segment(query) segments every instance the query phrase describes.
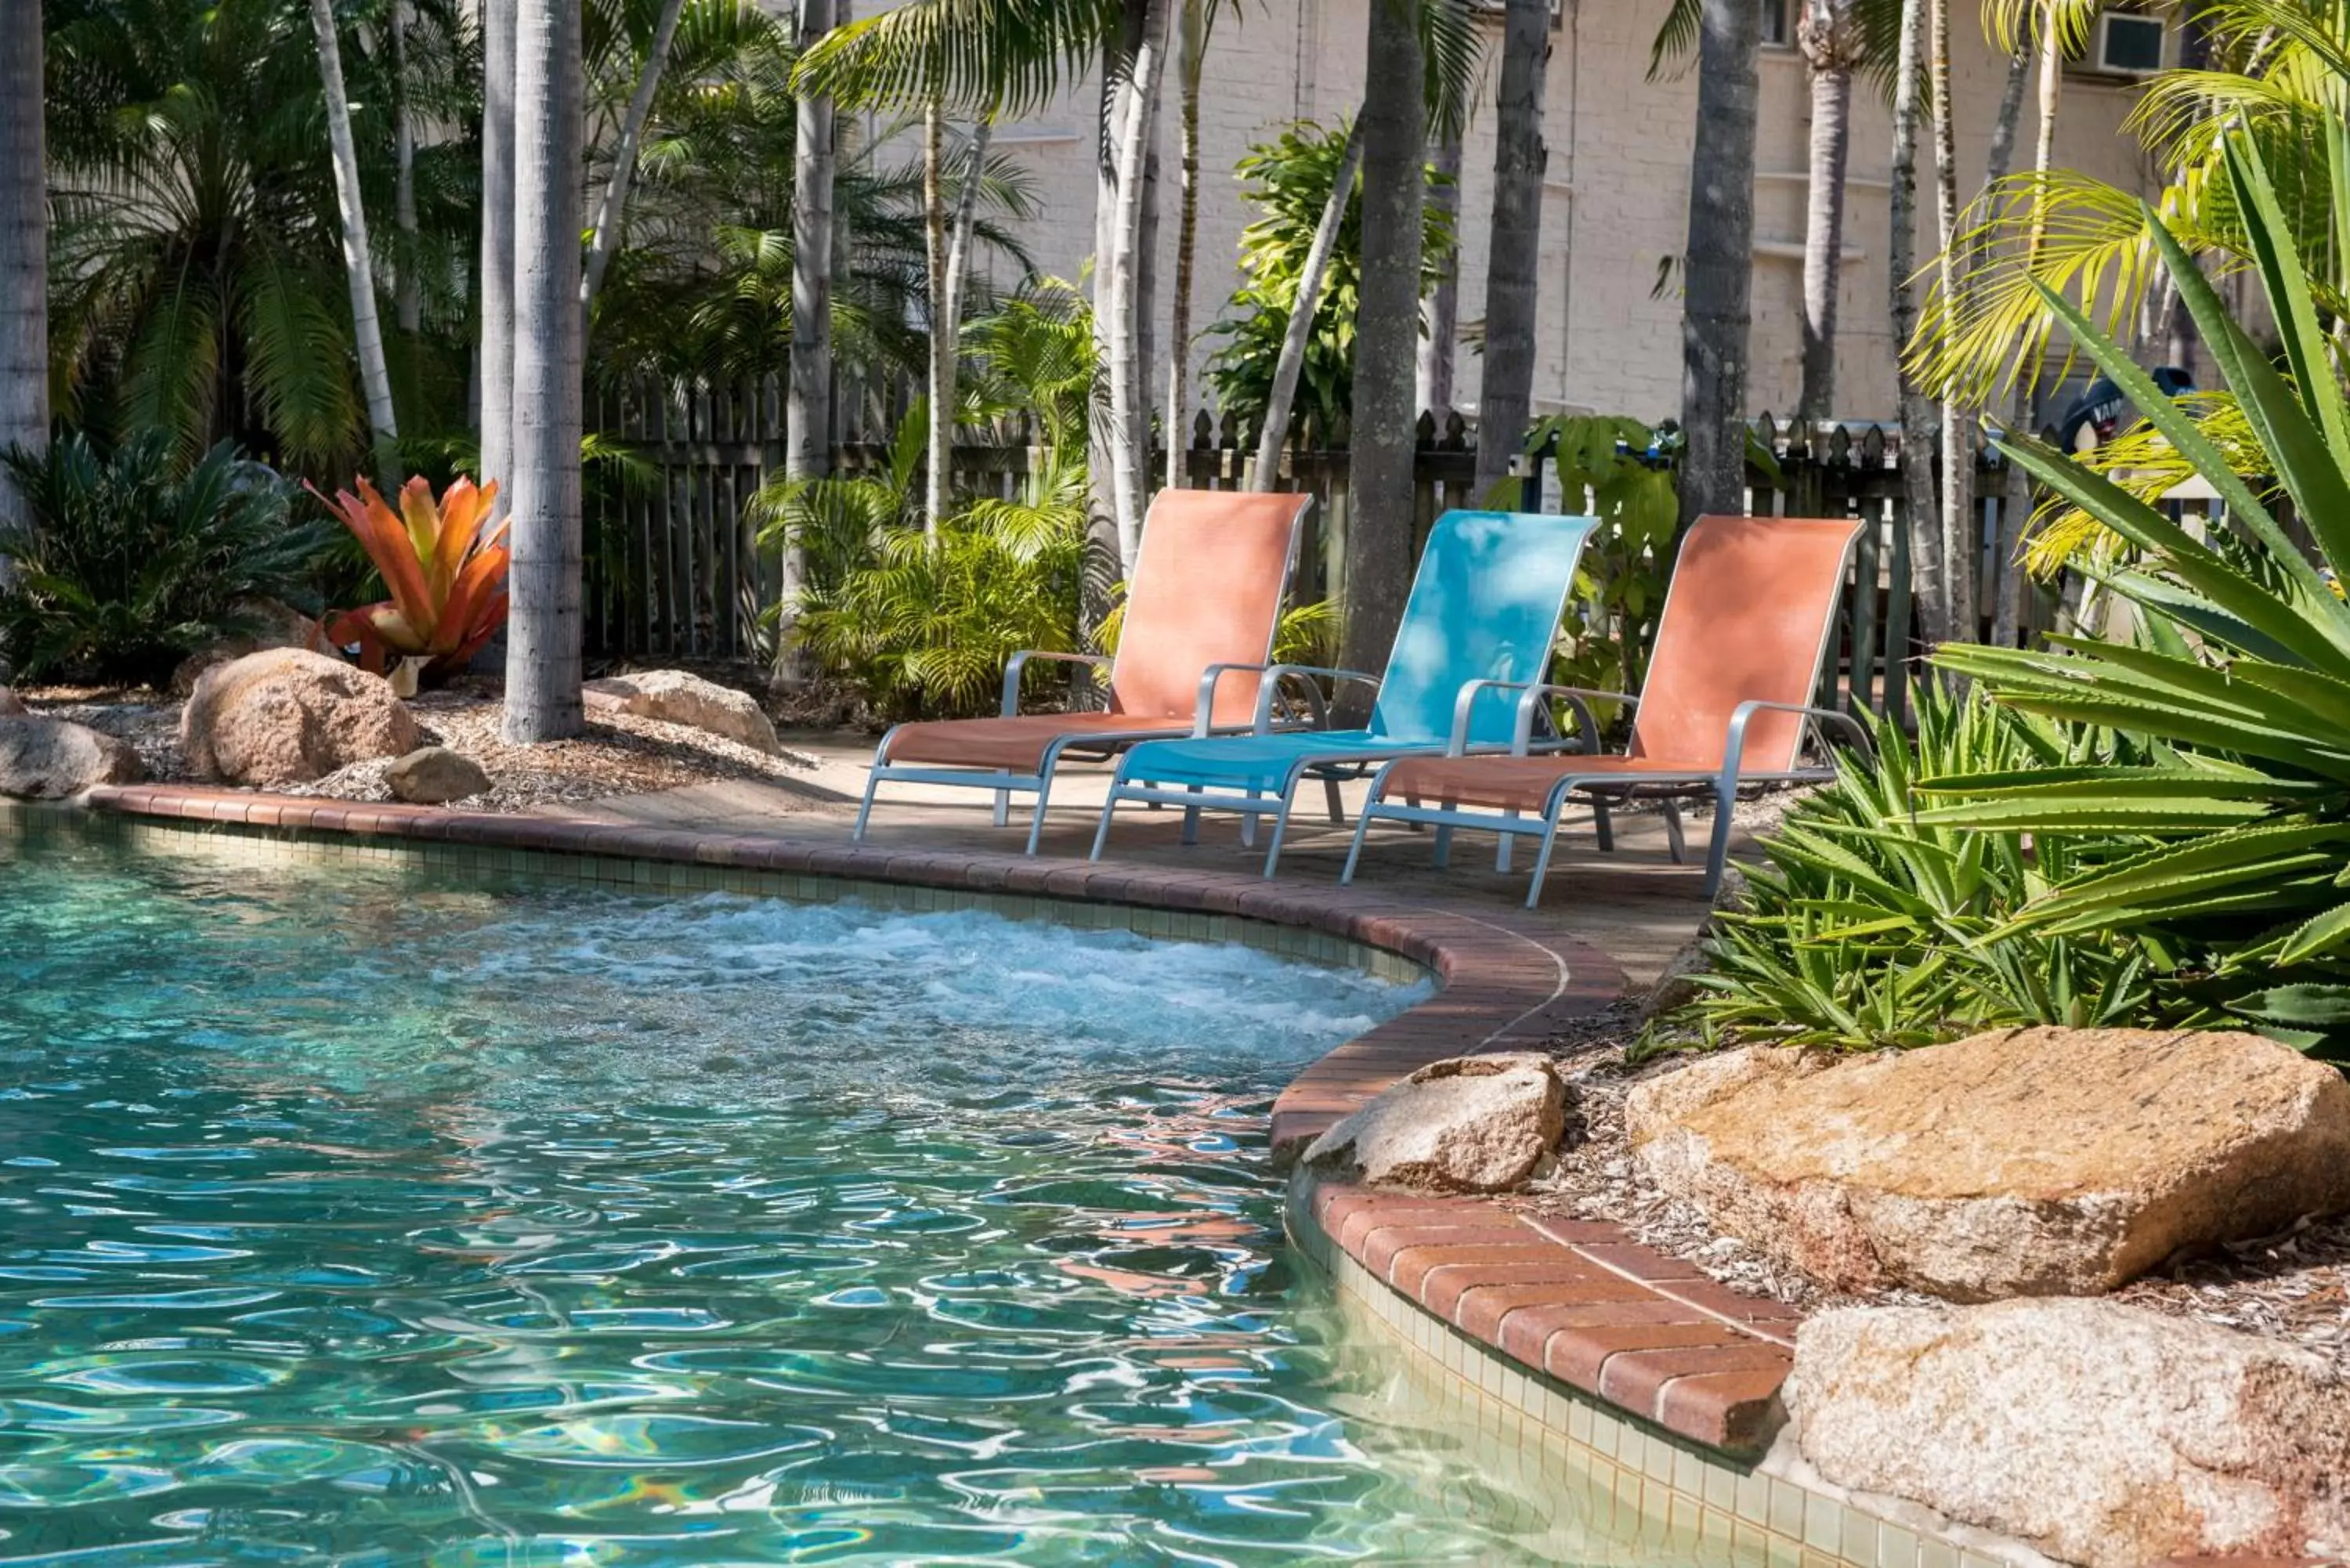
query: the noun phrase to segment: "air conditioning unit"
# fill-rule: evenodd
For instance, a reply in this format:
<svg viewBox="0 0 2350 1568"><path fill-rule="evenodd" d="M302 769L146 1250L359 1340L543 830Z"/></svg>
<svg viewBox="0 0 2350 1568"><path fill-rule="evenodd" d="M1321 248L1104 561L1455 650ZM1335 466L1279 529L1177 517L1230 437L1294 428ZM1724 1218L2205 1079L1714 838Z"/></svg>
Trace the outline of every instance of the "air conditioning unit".
<svg viewBox="0 0 2350 1568"><path fill-rule="evenodd" d="M2106 11L2099 16L2095 39L2094 67L2102 74L2145 78L2160 70L2164 64L2166 25L2160 17L2121 11Z"/></svg>

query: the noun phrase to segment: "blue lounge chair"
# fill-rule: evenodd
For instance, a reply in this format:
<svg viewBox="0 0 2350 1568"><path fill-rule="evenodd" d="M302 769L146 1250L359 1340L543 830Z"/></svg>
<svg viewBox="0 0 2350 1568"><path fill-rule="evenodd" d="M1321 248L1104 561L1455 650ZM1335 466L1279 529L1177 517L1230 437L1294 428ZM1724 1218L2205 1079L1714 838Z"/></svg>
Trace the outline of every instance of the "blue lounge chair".
<svg viewBox="0 0 2350 1568"><path fill-rule="evenodd" d="M1479 682L1541 680L1584 545L1597 524L1594 518L1454 510L1438 519L1428 541L1383 679L1358 671L1290 665L1273 667L1259 685L1254 732L1244 735L1145 742L1125 753L1103 809L1091 857L1100 858L1117 806L1127 800L1185 807L1185 843L1192 841L1202 808L1242 814L1245 843L1261 815L1275 818L1263 871L1274 876L1296 788L1309 774L1324 780L1337 821L1336 780L1408 754L1511 749L1514 735L1514 702ZM1316 677L1369 686L1378 694L1367 728L1274 732L1271 715L1279 687L1286 679Z"/></svg>

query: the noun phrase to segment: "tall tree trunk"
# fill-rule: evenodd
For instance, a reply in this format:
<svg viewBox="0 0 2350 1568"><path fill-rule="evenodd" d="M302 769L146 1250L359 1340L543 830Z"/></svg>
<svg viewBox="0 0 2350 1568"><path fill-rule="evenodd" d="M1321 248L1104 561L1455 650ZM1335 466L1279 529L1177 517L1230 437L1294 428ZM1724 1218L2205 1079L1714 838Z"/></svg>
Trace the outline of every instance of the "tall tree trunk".
<svg viewBox="0 0 2350 1568"><path fill-rule="evenodd" d="M479 351L480 412L478 480L509 486L513 444L513 389L515 368L515 16L514 0L484 0L482 21L484 80L482 132L481 252L478 271L480 303Z"/></svg>
<svg viewBox="0 0 2350 1568"><path fill-rule="evenodd" d="M512 602L504 732L510 742L529 743L576 735L582 732L582 527L580 445L582 432L581 191L583 73L580 6L572 0L518 0L515 94L515 305Z"/></svg>
<svg viewBox="0 0 2350 1568"><path fill-rule="evenodd" d="M1118 116L1119 142L1117 157L1118 204L1108 262L1110 321L1108 375L1110 449L1121 573L1130 575L1139 552L1147 487L1147 462L1151 378L1144 357L1144 318L1148 308L1142 253L1146 229L1147 165L1154 138L1157 102L1163 73L1169 0L1146 0L1141 33L1129 65L1123 94L1129 100Z"/></svg>
<svg viewBox="0 0 2350 1568"><path fill-rule="evenodd" d="M1412 0L1368 0L1366 87L1361 114L1363 171L1360 275L1354 351L1341 664L1375 673L1383 670L1399 624L1413 572L1415 410L1413 404L1422 262L1427 122L1423 45ZM1367 700L1358 688L1351 688L1339 711L1349 722L1360 719Z"/></svg>
<svg viewBox="0 0 2350 1568"><path fill-rule="evenodd" d="M792 225L794 241L790 356L786 393L786 475L804 483L830 473L833 372L830 323L834 243L834 194L837 122L830 97L802 98L796 109ZM807 658L795 639L798 597L807 586L806 549L795 541L786 544L783 560L775 673L780 684L799 684L810 674ZM798 46L803 54L831 30L834 19L832 0L800 0Z"/></svg>
<svg viewBox="0 0 2350 1568"><path fill-rule="evenodd" d="M393 78L396 176L395 215L398 242L394 283L396 322L403 337L413 339L421 329L421 296L414 172L415 152L414 117L410 104L405 39L411 11L406 0L394 0L390 21Z"/></svg>
<svg viewBox="0 0 2350 1568"><path fill-rule="evenodd" d="M1448 267L1423 306L1423 330L1418 345L1415 395L1421 409L1436 412L1440 418L1453 406L1460 293L1458 267ZM1453 220L1447 227L1457 229L1462 156L1461 137L1457 130L1438 145L1432 163L1439 178L1429 185L1426 202Z"/></svg>
<svg viewBox="0 0 2350 1568"><path fill-rule="evenodd" d="M1861 49L1852 0L1806 0L1798 36L1810 67L1811 121L1803 286L1802 380L1797 416L1807 424L1834 418L1836 335L1844 262L1845 185L1849 155L1853 74Z"/></svg>
<svg viewBox="0 0 2350 1568"><path fill-rule="evenodd" d="M1123 576L1114 456L1116 439L1107 389L1107 369L1113 354L1113 310L1111 275L1119 206L1118 151L1123 142L1121 118L1129 99L1121 87L1142 31L1144 0L1122 0L1121 28L1104 39L1098 70L1097 123L1095 150L1096 181L1095 238L1091 280L1094 332L1098 381L1088 412L1088 515L1080 581L1080 629L1089 640L1097 638L1115 606L1115 587Z"/></svg>
<svg viewBox="0 0 2350 1568"><path fill-rule="evenodd" d="M1889 254L1890 312L1897 351L1907 349L1919 318L1916 289L1917 154L1923 108L1927 9L1931 0L1904 0L1896 78ZM1937 504L1933 454L1927 437L1933 421L1932 408L1906 366L1900 370L1901 458L1907 524L1911 539L1912 581L1919 627L1927 642L1944 640L1950 619L1948 580ZM1888 659L1907 658L1906 650L1888 649Z"/></svg>
<svg viewBox="0 0 2350 1568"><path fill-rule="evenodd" d="M1169 388L1164 421L1167 438L1166 485L1173 487L1183 483L1191 426L1188 374L1192 343L1191 313L1195 268L1200 168L1201 101L1204 60L1210 35L1210 0L1183 0L1177 25L1177 72L1180 96L1180 189L1174 293L1169 347Z"/></svg>
<svg viewBox="0 0 2350 1568"><path fill-rule="evenodd" d="M966 294L979 197L984 182L987 155L993 130L993 119L983 115L975 123L968 152L968 165L959 195L951 230L945 281L945 306L943 316L951 345L959 345L964 297Z"/></svg>
<svg viewBox="0 0 2350 1568"><path fill-rule="evenodd" d="M1977 411L1962 395L1946 394L1941 410L1942 520L1950 620L1950 635L1954 640L1973 641L1981 635L1976 608L1976 580L1981 542L1974 488ZM1933 0L1930 67L1937 169L1937 207L1940 244L1939 280L1948 311L1961 313L1962 258L1957 254L1960 217L1950 45L1950 0Z"/></svg>
<svg viewBox="0 0 2350 1568"><path fill-rule="evenodd" d="M955 408L956 348L949 331L951 307L948 296L947 223L942 185L944 113L942 102L934 97L924 106L922 175L929 309L927 483L924 524L925 534L934 536L951 503L952 429Z"/></svg>
<svg viewBox="0 0 2350 1568"><path fill-rule="evenodd" d="M1510 473L1528 426L1535 348L1542 184L1546 160L1542 129L1551 13L1547 0L1506 0L1495 123L1495 171L1486 288L1484 364L1479 402L1477 463L1472 495L1480 504L1502 503L1492 499L1496 486Z"/></svg>
<svg viewBox="0 0 2350 1568"><path fill-rule="evenodd" d="M619 241L627 201L645 126L650 111L681 17L684 0L666 0L624 119L610 173L599 202L582 283L581 306L591 304Z"/></svg>
<svg viewBox="0 0 2350 1568"><path fill-rule="evenodd" d="M2015 647L2020 636L2024 575L2017 560L2032 502L2031 481L2021 466L2010 462L2004 465L1998 532L1991 556L1992 644L2003 647ZM2012 55L1987 159L1985 185L1993 188L2005 180L2012 171L2022 103L2031 75L2032 55L2020 47ZM2031 385L2020 376L2012 392L2010 429L2031 428Z"/></svg>
<svg viewBox="0 0 2350 1568"><path fill-rule="evenodd" d="M0 0L0 449L45 450L49 430L47 305L47 197L45 182L44 42L41 0ZM11 481L0 471L0 524L23 521L20 500ZM0 583L9 579L8 558L0 555Z"/></svg>
<svg viewBox="0 0 2350 1568"><path fill-rule="evenodd" d="M1252 491L1269 492L1275 487L1303 365L1328 267L1353 196L1364 145L1363 117L1358 113L1350 128L1330 192L1301 270L1272 385L1249 484Z"/></svg>
<svg viewBox="0 0 2350 1568"><path fill-rule="evenodd" d="M381 334L369 245L360 192L359 173L339 55L336 24L330 0L311 0L310 7L327 104L333 172L340 213L343 254L354 323L354 343L368 407L371 438L380 478L388 489L392 483L392 443L397 441L398 431Z"/></svg>
<svg viewBox="0 0 2350 1568"><path fill-rule="evenodd" d="M1684 266L1682 422L1686 445L1679 487L1681 527L1708 513L1745 512L1746 407L1754 212L1753 196L1761 8L1751 0L1701 0L1699 46L1699 89Z"/></svg>

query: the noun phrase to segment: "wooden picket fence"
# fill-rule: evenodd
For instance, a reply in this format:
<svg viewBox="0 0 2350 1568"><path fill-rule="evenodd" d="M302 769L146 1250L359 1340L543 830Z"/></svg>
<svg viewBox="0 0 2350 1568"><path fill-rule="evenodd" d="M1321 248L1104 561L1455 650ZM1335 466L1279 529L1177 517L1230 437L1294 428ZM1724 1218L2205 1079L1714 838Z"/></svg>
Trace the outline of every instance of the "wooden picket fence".
<svg viewBox="0 0 2350 1568"><path fill-rule="evenodd" d="M771 652L764 619L781 587L781 548L759 543L744 508L758 488L783 471L782 389L771 379L729 385L648 382L589 393L590 427L608 448L626 454L591 471L588 506L587 640L591 656L610 659L756 659ZM1852 516L1868 520L1856 556L1824 699L1899 716L1906 706L1903 674L1915 654L1916 613L1897 430L1873 424L1800 429L1762 417L1754 429L1773 466L1749 465L1749 510L1763 515ZM1285 452L1277 488L1312 491L1318 500L1301 556L1295 594L1305 603L1344 592L1349 504L1347 451L1312 439ZM1460 414L1421 415L1413 501L1420 531L1448 508L1472 505L1476 450ZM1253 433L1201 411L1183 458L1187 483L1203 489L1239 489L1253 455ZM2002 536L2005 466L1988 451L1977 454L1980 545L1973 556L1983 637L1990 639ZM952 476L958 493L1014 495L1038 454L1018 440L955 446ZM888 462L887 433L903 410L882 399L853 398L834 452L837 471L871 471ZM1541 451L1521 463L1544 510L1576 511L1586 498L1562 496L1555 454ZM2026 591L2020 631L2027 637L2046 626L2054 606L2045 592ZM1163 449L1150 472L1164 472Z"/></svg>

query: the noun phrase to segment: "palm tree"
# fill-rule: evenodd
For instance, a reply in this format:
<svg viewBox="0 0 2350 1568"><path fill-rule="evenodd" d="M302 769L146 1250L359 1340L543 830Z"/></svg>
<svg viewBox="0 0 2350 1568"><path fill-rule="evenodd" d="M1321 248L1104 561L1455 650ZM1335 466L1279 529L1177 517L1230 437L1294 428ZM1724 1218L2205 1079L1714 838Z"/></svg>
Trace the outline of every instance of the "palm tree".
<svg viewBox="0 0 2350 1568"><path fill-rule="evenodd" d="M1855 0L1804 0L1796 35L1808 64L1812 110L1803 286L1803 351L1798 417L1811 422L1834 417L1836 327L1842 279L1846 175L1849 151L1853 76L1862 62L1863 39Z"/></svg>
<svg viewBox="0 0 2350 1568"><path fill-rule="evenodd" d="M583 321L579 306L583 70L580 9L572 0L519 0L516 26L515 242L515 287L511 612L504 730L508 742L531 744L582 732L581 472Z"/></svg>
<svg viewBox="0 0 2350 1568"><path fill-rule="evenodd" d="M665 0L623 119L594 224L583 275L581 300L583 308L591 304L619 240L623 216L644 130L684 7L684 0Z"/></svg>
<svg viewBox="0 0 2350 1568"><path fill-rule="evenodd" d="M1924 98L1928 0L1904 0L1896 73L1889 254L1890 314L1897 343L1908 341L1919 317L1915 275L1917 153ZM1949 577L1939 516L1933 456L1924 437L1933 419L1927 398L1905 365L1901 376L1900 401L1902 438L1899 455L1904 483L1904 502L1911 541L1912 578L1919 619L1929 640L1946 640L1950 625Z"/></svg>
<svg viewBox="0 0 2350 1568"><path fill-rule="evenodd" d="M1447 269L1425 303L1416 378L1416 400L1422 410L1440 413L1451 410L1454 400L1454 376L1458 340L1460 287L1458 269ZM1446 227L1457 227L1462 154L1461 136L1458 130L1440 139L1432 161L1426 201L1430 208L1440 212Z"/></svg>
<svg viewBox="0 0 2350 1568"><path fill-rule="evenodd" d="M338 30L330 0L309 0L325 96L334 182L340 213L343 254L354 325L354 337L366 399L372 441L377 452L380 481L388 487L394 483L388 449L399 439L390 377L384 352L359 166L338 41Z"/></svg>
<svg viewBox="0 0 2350 1568"><path fill-rule="evenodd" d="M1182 483L1189 417L1188 364L1192 347L1191 310L1195 272L1200 166L1201 106L1205 58L1218 11L1218 0L1184 0L1177 22L1176 75L1180 104L1180 189L1176 265L1169 350L1169 390L1163 423L1167 440L1166 483L1172 487Z"/></svg>
<svg viewBox="0 0 2350 1568"><path fill-rule="evenodd" d="M1543 172L1546 160L1542 126L1550 14L1548 0L1505 0L1503 42L1496 103L1495 174L1486 288L1485 363L1480 399L1476 474L1472 493L1482 501L1508 475L1528 424L1534 354Z"/></svg>
<svg viewBox="0 0 2350 1568"><path fill-rule="evenodd" d="M1364 136L1360 115L1350 122L1329 189L1300 271L1261 425L1259 443L1248 486L1253 491L1269 492L1275 487L1298 388L1329 270L1348 213L1356 208Z"/></svg>
<svg viewBox="0 0 2350 1568"><path fill-rule="evenodd" d="M1978 636L1975 588L1980 542L1974 491L1975 445L1978 408L1951 389L1945 391L1941 410L1941 522L1948 639L1972 642ZM1929 20L1929 91L1931 100L1936 149L1937 207L1940 249L1938 263L1939 284L1945 299L1958 301L1956 242L1960 220L1956 148L1956 106L1951 76L1950 0L1932 0Z"/></svg>
<svg viewBox="0 0 2350 1568"><path fill-rule="evenodd" d="M1146 198L1149 153L1154 144L1169 19L1169 0L1141 0L1139 26L1118 94L1123 102L1115 109L1117 198L1108 252L1096 264L1107 280L1107 442L1121 569L1129 575L1138 557L1147 492L1151 378L1146 357L1144 327L1150 312L1143 254L1147 223Z"/></svg>
<svg viewBox="0 0 2350 1568"><path fill-rule="evenodd" d="M1745 510L1746 398L1752 261L1754 150L1759 98L1757 64L1761 37L1761 10L1752 0L1702 0L1698 32L1699 88L1684 273L1682 422L1686 445L1679 490L1683 527L1702 514Z"/></svg>
<svg viewBox="0 0 2350 1568"><path fill-rule="evenodd" d="M48 439L48 351L47 324L47 200L44 148L44 57L41 0L0 0L0 451L45 449ZM0 468L0 524L21 521L13 477ZM5 558L0 556L0 577L8 570Z"/></svg>
<svg viewBox="0 0 2350 1568"><path fill-rule="evenodd" d="M792 211L793 259L790 300L791 337L785 413L785 473L790 482L804 485L829 475L833 364L830 329L837 127L834 105L828 94L803 96L796 111ZM794 683L807 677L806 659L793 632L801 595L807 587L806 546L795 536L786 545L782 566L777 678ZM818 45L834 25L833 0L799 0L798 47L803 54Z"/></svg>
<svg viewBox="0 0 2350 1568"><path fill-rule="evenodd" d="M1365 96L1357 123L1362 137L1363 195L1361 275L1356 330L1348 472L1349 504L1340 662L1349 668L1379 672L1401 619L1412 570L1414 513L1412 473L1416 441L1415 378L1426 185L1427 63L1420 22L1413 0L1368 0Z"/></svg>
<svg viewBox="0 0 2350 1568"><path fill-rule="evenodd" d="M484 483L497 483L512 502L513 398L515 367L515 13L514 5L492 0L483 6L484 88L481 127L481 188L480 254L477 275L480 296L479 358L480 417L478 477Z"/></svg>

